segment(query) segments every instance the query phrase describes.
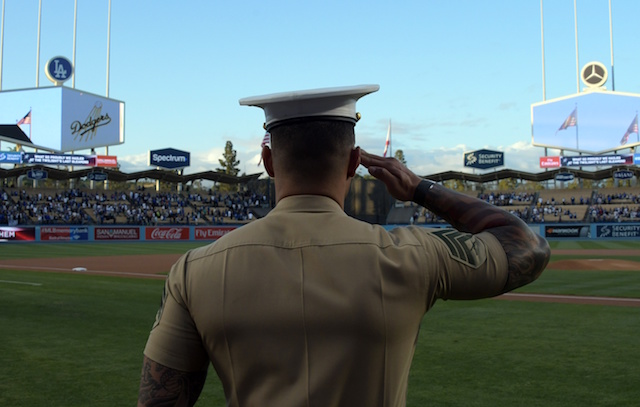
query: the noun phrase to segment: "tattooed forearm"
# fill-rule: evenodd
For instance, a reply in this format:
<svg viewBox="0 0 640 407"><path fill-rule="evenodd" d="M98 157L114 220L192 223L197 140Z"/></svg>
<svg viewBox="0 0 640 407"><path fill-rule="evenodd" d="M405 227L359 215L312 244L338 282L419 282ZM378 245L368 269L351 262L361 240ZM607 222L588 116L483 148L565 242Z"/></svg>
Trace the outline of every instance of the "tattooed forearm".
<svg viewBox="0 0 640 407"><path fill-rule="evenodd" d="M529 230L524 230L520 228L510 227L497 227L487 231L495 236L500 241L507 256L509 267L508 279L502 292L507 292L527 284L537 279L545 268L549 260L550 254L549 245L545 239Z"/></svg>
<svg viewBox="0 0 640 407"><path fill-rule="evenodd" d="M193 406L197 400L200 394L206 380L207 370L196 372L184 372L169 368L158 363L144 356L138 400L138 406Z"/></svg>
<svg viewBox="0 0 640 407"><path fill-rule="evenodd" d="M507 256L509 267L508 279L503 292L509 291L533 281L539 276L546 266L549 260L550 252L549 246L546 240L532 231L521 219L500 208L483 201L442 187L429 181L422 181L418 186L414 194L414 201L428 209L445 220L458 230L470 233L490 232L499 240Z"/></svg>
<svg viewBox="0 0 640 407"><path fill-rule="evenodd" d="M431 181L423 180L416 189L414 195L414 202L428 209L446 221L459 231L471 233L479 233L490 228L518 224L524 227L528 227L522 220L495 206L473 197L465 195L432 183Z"/></svg>

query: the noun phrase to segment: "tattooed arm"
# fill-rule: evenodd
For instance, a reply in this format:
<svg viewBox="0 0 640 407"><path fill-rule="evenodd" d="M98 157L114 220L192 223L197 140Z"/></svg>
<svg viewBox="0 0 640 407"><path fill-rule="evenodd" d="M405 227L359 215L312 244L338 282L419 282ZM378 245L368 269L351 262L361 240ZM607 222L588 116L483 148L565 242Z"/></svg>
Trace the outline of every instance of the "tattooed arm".
<svg viewBox="0 0 640 407"><path fill-rule="evenodd" d="M389 192L397 199L405 201L413 201L441 217L459 231L475 234L482 232L488 232L495 236L501 244L507 256L509 267L507 281L503 291L509 291L534 281L542 272L549 261L550 249L546 240L532 231L521 219L500 208L479 199L468 196L440 186L430 181L420 178L397 160L392 158L384 158L361 151L361 164L367 168L370 174L384 182Z"/></svg>
<svg viewBox="0 0 640 407"><path fill-rule="evenodd" d="M144 358L138 400L138 407L145 406L193 406L197 400L201 392L205 382L207 374L207 370L196 372L184 372L172 369L156 362L145 356Z"/></svg>

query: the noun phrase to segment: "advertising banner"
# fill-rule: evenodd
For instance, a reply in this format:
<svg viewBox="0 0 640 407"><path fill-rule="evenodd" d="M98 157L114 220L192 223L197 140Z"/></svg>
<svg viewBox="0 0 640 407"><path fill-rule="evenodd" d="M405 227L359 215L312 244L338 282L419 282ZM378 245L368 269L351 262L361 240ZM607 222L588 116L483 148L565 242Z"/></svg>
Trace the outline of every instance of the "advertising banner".
<svg viewBox="0 0 640 407"><path fill-rule="evenodd" d="M547 156L545 157L540 157L540 168L557 168L561 167L560 158L560 156Z"/></svg>
<svg viewBox="0 0 640 407"><path fill-rule="evenodd" d="M87 179L93 181L104 181L108 179L108 174L101 172L98 171L94 171L87 174Z"/></svg>
<svg viewBox="0 0 640 407"><path fill-rule="evenodd" d="M545 226L545 237L562 238L590 237L590 226L586 225L559 225L555 226Z"/></svg>
<svg viewBox="0 0 640 407"><path fill-rule="evenodd" d="M575 179L575 175L572 173L557 173L554 180L564 182L572 181Z"/></svg>
<svg viewBox="0 0 640 407"><path fill-rule="evenodd" d="M618 170L620 171L616 171L613 173L613 177L616 179L629 179L633 178L634 174L635 173L629 170Z"/></svg>
<svg viewBox="0 0 640 407"><path fill-rule="evenodd" d="M95 227L94 232L94 240L105 241L128 240L139 240L141 235L140 231L140 227Z"/></svg>
<svg viewBox="0 0 640 407"><path fill-rule="evenodd" d="M171 148L166 148L168 149L154 150L149 151L149 166L155 166L168 169L174 169L188 167L190 164L190 154L191 153Z"/></svg>
<svg viewBox="0 0 640 407"><path fill-rule="evenodd" d="M577 166L599 166L622 165L633 165L633 155L601 155L599 156L565 156L561 157L561 165L566 167Z"/></svg>
<svg viewBox="0 0 640 407"><path fill-rule="evenodd" d="M0 164L4 163L13 164L17 164L21 163L21 153L17 152L0 152Z"/></svg>
<svg viewBox="0 0 640 407"><path fill-rule="evenodd" d="M15 241L34 241L36 236L34 227L12 227L0 226L0 242Z"/></svg>
<svg viewBox="0 0 640 407"><path fill-rule="evenodd" d="M22 164L32 164L55 165L95 166L95 157L82 155L62 154L32 153L23 153Z"/></svg>
<svg viewBox="0 0 640 407"><path fill-rule="evenodd" d="M233 230L237 227L195 227L195 240L216 240Z"/></svg>
<svg viewBox="0 0 640 407"><path fill-rule="evenodd" d="M40 229L40 241L87 241L89 236L88 227L68 227L46 226L42 226Z"/></svg>
<svg viewBox="0 0 640 407"><path fill-rule="evenodd" d="M464 154L464 166L473 168L482 169L486 169L504 165L504 153L497 151L483 149Z"/></svg>
<svg viewBox="0 0 640 407"><path fill-rule="evenodd" d="M28 179L36 180L40 180L47 179L48 177L48 172L44 170L38 169L34 170L28 170L27 175Z"/></svg>
<svg viewBox="0 0 640 407"><path fill-rule="evenodd" d="M145 236L146 240L167 241L185 240L189 240L189 227L146 227L145 232Z"/></svg>
<svg viewBox="0 0 640 407"><path fill-rule="evenodd" d="M95 156L95 166L100 167L117 167L118 165L117 156L112 156L99 155Z"/></svg>
<svg viewBox="0 0 640 407"><path fill-rule="evenodd" d="M615 224L613 225L598 225L596 228L596 234L597 238L614 238L631 237L636 238L640 237L640 225L635 225Z"/></svg>

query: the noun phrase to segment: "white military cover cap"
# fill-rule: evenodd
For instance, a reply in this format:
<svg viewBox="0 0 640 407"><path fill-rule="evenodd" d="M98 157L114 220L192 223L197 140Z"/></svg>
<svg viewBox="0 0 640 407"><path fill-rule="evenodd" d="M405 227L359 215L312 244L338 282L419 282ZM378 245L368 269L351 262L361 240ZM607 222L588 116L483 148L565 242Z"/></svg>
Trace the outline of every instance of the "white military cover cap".
<svg viewBox="0 0 640 407"><path fill-rule="evenodd" d="M266 120L264 126L267 131L275 125L283 123L287 121L308 118L325 118L335 120L343 120L357 122L359 115L356 111L355 104L358 99L368 94L379 90L379 85L356 85L358 86L337 87L295 91L278 93L244 98L239 100L240 105L255 106L264 109Z"/></svg>

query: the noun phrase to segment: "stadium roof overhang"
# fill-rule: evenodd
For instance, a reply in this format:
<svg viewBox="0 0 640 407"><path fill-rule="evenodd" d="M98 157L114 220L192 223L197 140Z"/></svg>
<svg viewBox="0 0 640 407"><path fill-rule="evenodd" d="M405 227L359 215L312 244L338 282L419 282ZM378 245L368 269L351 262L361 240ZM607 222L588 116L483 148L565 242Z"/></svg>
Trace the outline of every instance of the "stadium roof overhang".
<svg viewBox="0 0 640 407"><path fill-rule="evenodd" d="M219 172L209 171L185 175L180 175L172 171L158 169L148 170L131 173L126 173L111 169L105 168L91 168L72 171L58 169L58 168L39 165L33 166L22 166L11 169L0 169L0 179L17 177L28 174L30 170L42 170L47 171L48 179L59 180L77 179L85 177L90 173L95 172L101 172L107 174L108 180L117 182L136 181L142 179L151 179L174 183L185 183L196 180L207 180L227 184L241 184L249 182L259 178L263 173L253 174L239 177Z"/></svg>
<svg viewBox="0 0 640 407"><path fill-rule="evenodd" d="M504 179L519 179L534 182L538 182L552 180L560 173L572 173L577 178L592 180L599 180L611 178L616 171L625 170L633 172L636 177L640 177L640 167L634 166L616 166L596 171L586 171L578 169L561 168L545 171L538 173L532 173L507 169L483 174L473 174L451 171L433 174L423 177L438 182L452 180L456 180L483 183L498 181Z"/></svg>

